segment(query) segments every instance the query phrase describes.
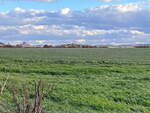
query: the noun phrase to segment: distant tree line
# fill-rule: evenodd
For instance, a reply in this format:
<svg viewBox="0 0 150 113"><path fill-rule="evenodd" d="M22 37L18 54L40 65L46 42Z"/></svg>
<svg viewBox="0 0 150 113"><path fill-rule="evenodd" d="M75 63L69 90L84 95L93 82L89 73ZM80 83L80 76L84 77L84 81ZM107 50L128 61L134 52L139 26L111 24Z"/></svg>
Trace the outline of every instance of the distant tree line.
<svg viewBox="0 0 150 113"><path fill-rule="evenodd" d="M120 48L150 48L150 45L132 45L128 46L130 45L127 46L123 45L115 46L107 45L109 46L105 45L95 45L81 44L77 44L73 43L69 44L55 45L56 46L52 45L47 45L49 44L41 45L32 45L28 44L25 42L21 43L23 44L15 44L17 45L10 44L6 44L0 43L0 48L111 48L115 47Z"/></svg>
<svg viewBox="0 0 150 113"><path fill-rule="evenodd" d="M141 46L134 46L134 48L150 48L150 46L145 46L147 45L143 46L145 45Z"/></svg>
<svg viewBox="0 0 150 113"><path fill-rule="evenodd" d="M108 48L108 46L102 46L88 45L76 44L72 43L70 44L56 45L57 46L51 45L46 45L48 44L41 46L35 46L28 44L24 44L26 43L22 44L18 44L14 45L8 44L0 44L0 48Z"/></svg>

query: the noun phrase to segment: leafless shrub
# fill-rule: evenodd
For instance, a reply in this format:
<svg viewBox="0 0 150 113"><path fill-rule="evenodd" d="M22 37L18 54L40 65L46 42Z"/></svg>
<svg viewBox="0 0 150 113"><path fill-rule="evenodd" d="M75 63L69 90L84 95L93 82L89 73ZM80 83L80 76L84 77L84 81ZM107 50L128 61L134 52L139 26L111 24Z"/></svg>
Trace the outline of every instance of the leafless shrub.
<svg viewBox="0 0 150 113"><path fill-rule="evenodd" d="M18 94L17 94L16 90L11 91L13 92L13 100L16 107L15 113L43 113L42 103L44 94L44 87L42 81L40 80L39 82L35 82L35 85L34 98L31 102L31 100L29 96L29 92L27 87L25 83L23 86L23 96L22 94L23 98L23 102L19 102L19 100L17 98Z"/></svg>
<svg viewBox="0 0 150 113"><path fill-rule="evenodd" d="M4 112L0 111L3 113L43 113L43 103L44 97L45 97L47 93L44 91L46 91L45 88L51 90L49 89L53 90L55 88L54 85L50 85L46 86L41 80L39 81L34 83L34 93L32 98L30 97L30 93L29 88L27 84L23 84L21 90L22 90L20 94L20 91L13 86L11 86L11 89L10 87L13 96L13 100L12 101L15 107L11 109L6 105L0 103L0 107L7 110L2 111Z"/></svg>

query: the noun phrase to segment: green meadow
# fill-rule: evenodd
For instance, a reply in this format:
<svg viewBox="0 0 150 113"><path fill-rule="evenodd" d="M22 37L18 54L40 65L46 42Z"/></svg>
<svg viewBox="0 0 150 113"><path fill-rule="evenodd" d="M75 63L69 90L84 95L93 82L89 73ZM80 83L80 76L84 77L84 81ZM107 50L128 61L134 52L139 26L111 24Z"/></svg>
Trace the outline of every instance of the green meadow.
<svg viewBox="0 0 150 113"><path fill-rule="evenodd" d="M0 106L0 111L6 111L6 109L12 109L15 108L12 98L12 94L11 90L14 88L21 92L22 88L22 84L27 84L29 87L31 92L30 96L31 100L33 97L32 92L34 91L34 87L33 83L40 80L44 81L44 84L50 84L54 86L52 90L48 88L45 90L46 94L44 97L43 105L44 113L150 113L150 49L102 49L98 48L84 49L59 49L61 48L53 49L33 49L29 48L21 49L23 48L18 49L14 48L11 49L7 48L0 48L0 83L2 84L5 79L9 76L8 81L3 93L0 97L0 103L5 104L5 108L2 106ZM21 98L20 94L17 98Z"/></svg>

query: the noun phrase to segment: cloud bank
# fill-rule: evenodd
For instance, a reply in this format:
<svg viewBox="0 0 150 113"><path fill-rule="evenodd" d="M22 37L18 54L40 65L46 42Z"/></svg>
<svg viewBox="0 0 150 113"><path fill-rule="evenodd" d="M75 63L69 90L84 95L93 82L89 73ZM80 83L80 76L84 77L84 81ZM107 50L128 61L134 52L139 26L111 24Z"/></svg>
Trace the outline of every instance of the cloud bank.
<svg viewBox="0 0 150 113"><path fill-rule="evenodd" d="M6 12L0 12L0 41L4 42L19 43L23 41L26 41L30 43L37 44L54 44L75 43L79 43L99 45L112 44L137 44L150 43L150 9L146 8L142 8L143 6L133 3L121 5L104 5L94 8L88 9L84 11L73 11L68 8L65 8L58 11L33 10L25 10L20 8L16 8L10 11Z"/></svg>

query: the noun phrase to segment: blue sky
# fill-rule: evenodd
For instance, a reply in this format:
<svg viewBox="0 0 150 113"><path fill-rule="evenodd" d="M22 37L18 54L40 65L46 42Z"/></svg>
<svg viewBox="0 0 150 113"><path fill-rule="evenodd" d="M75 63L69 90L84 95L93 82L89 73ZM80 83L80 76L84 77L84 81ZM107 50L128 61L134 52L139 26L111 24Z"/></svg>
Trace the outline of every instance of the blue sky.
<svg viewBox="0 0 150 113"><path fill-rule="evenodd" d="M3 11L7 11L15 8L18 7L25 9L36 9L53 10L58 10L64 8L69 8L73 10L83 10L89 8L95 7L100 5L111 4L124 4L134 2L145 1L143 0L121 0L109 2L104 2L96 0L57 0L54 2L49 2L51 3L45 2L43 2L39 1L41 2L37 1L39 2L28 0L8 0L10 1L5 0L1 0L1 3L0 1L1 6L0 10Z"/></svg>
<svg viewBox="0 0 150 113"><path fill-rule="evenodd" d="M92 45L105 45L110 44L114 45L127 44L150 44L150 0L57 0L52 2L52 0L7 0L0 0L0 42L17 44L25 41L31 44L50 44L55 45L67 43L94 44Z"/></svg>

